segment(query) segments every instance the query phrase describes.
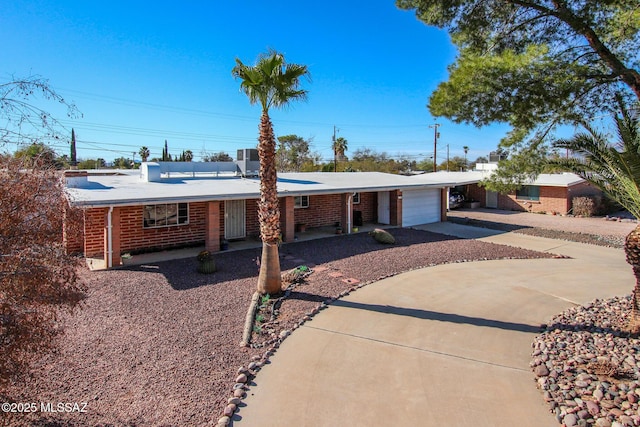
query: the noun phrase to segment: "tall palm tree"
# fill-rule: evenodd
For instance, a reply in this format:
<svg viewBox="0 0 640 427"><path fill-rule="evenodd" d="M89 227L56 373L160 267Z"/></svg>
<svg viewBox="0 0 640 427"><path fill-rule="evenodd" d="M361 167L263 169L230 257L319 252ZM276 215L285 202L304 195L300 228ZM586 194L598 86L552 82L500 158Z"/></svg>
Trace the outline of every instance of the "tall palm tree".
<svg viewBox="0 0 640 427"><path fill-rule="evenodd" d="M464 156L464 169L465 171L468 169L467 162L467 156L469 149L469 147L467 146L463 146Z"/></svg>
<svg viewBox="0 0 640 427"><path fill-rule="evenodd" d="M571 138L557 141L554 145L559 148L567 149L579 154L582 158L558 159L551 163L566 167L596 186L640 220L640 120L637 109L633 113L619 98L620 114L614 114L617 136L617 141L613 144L609 143L607 135L595 129L587 123L582 124L586 131L575 135ZM626 236L625 245L626 260L632 267L636 280L632 297L633 303L629 326L629 331L633 334L640 334L640 224Z"/></svg>
<svg viewBox="0 0 640 427"><path fill-rule="evenodd" d="M140 157L141 155L142 162L147 162L148 158L150 155L150 151L147 146L142 146L139 151Z"/></svg>
<svg viewBox="0 0 640 427"><path fill-rule="evenodd" d="M332 148L334 152L334 171L337 172L337 158L343 159L345 151L348 149L348 144L346 139L342 137L337 137L339 138L335 139L332 145Z"/></svg>
<svg viewBox="0 0 640 427"><path fill-rule="evenodd" d="M281 290L281 280L278 247L280 240L280 215L277 191L277 177L275 157L276 140L269 112L270 107L280 108L288 106L293 100L305 100L308 92L299 88L301 77L309 78L308 66L286 63L283 54L271 50L259 56L255 66L247 66L236 57L236 65L232 70L232 75L241 81L240 88L248 97L251 105L260 104L262 111L259 132L258 152L260 165L260 200L258 204L258 215L260 226L260 233L263 244L258 285L258 291L262 294L278 294Z"/></svg>

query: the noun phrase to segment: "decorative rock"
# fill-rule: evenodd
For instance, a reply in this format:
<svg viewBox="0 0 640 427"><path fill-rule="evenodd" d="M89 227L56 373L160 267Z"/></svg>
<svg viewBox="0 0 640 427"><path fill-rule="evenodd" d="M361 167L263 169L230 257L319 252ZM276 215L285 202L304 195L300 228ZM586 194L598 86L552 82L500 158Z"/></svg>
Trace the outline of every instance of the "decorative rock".
<svg viewBox="0 0 640 427"><path fill-rule="evenodd" d="M220 418L217 423L219 427L220 426L227 426L230 422L230 417L226 416L224 416Z"/></svg>
<svg viewBox="0 0 640 427"><path fill-rule="evenodd" d="M240 398L244 398L246 394L244 390L242 388L238 388L240 389L236 389L233 393L233 396L236 397Z"/></svg>
<svg viewBox="0 0 640 427"><path fill-rule="evenodd" d="M604 395L603 391L600 389L596 389L593 393L593 397L598 401L600 401L603 399Z"/></svg>
<svg viewBox="0 0 640 427"><path fill-rule="evenodd" d="M237 406L238 405L241 403L241 399L240 399L236 397L231 397L233 398L229 398L227 402L229 404L233 404Z"/></svg>
<svg viewBox="0 0 640 427"><path fill-rule="evenodd" d="M597 402L593 401L587 401L586 404L587 409L590 414L594 416L598 414L600 412L600 408Z"/></svg>
<svg viewBox="0 0 640 427"><path fill-rule="evenodd" d="M595 426L598 427L611 427L611 422L606 418L598 418L595 423Z"/></svg>
<svg viewBox="0 0 640 427"><path fill-rule="evenodd" d="M563 419L563 424L567 427L571 427L576 426L578 421L578 417L575 414L572 413L565 415Z"/></svg>
<svg viewBox="0 0 640 427"><path fill-rule="evenodd" d="M231 417L235 411L236 409L236 405L232 404L228 404L225 408L223 413L224 413L225 416Z"/></svg>
<svg viewBox="0 0 640 427"><path fill-rule="evenodd" d="M283 339L289 336L292 333L288 330L284 330L280 332L279 337L281 339Z"/></svg>
<svg viewBox="0 0 640 427"><path fill-rule="evenodd" d="M546 365L537 365L534 371L536 375L536 376L540 377L549 375L549 371Z"/></svg>

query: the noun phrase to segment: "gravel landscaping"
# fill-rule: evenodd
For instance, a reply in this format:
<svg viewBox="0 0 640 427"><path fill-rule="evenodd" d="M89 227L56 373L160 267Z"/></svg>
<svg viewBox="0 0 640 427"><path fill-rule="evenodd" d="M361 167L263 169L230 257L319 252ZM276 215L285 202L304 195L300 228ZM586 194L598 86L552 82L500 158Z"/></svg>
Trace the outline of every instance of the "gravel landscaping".
<svg viewBox="0 0 640 427"><path fill-rule="evenodd" d="M186 426L215 425L229 402L233 405L239 403L232 396L243 396L242 384L278 345L280 339L290 333L300 321L311 316L332 299L373 281L413 269L446 263L511 258L549 258L549 254L471 240L464 240L418 230L392 229L396 245L381 245L364 233L288 244L281 248L282 271L302 265L310 266L313 271L306 281L290 290L287 297L279 301L279 314L275 320L266 322L253 337L252 347L240 347L245 315L255 288L258 270L256 262L261 251L255 249L215 254L219 271L210 275L197 274L195 259L178 260L143 266L99 272L82 272L89 289L81 310L60 320L64 330L59 352L45 357L35 366L33 378L21 387L10 389L7 394L16 402L86 403L86 412L56 413L10 414L1 421L8 425L73 426Z"/></svg>
<svg viewBox="0 0 640 427"><path fill-rule="evenodd" d="M565 240L583 243L620 248L623 246L626 235L636 227L637 221L624 211L608 217L576 217L490 209L462 209L448 212L448 220L460 224L487 228L501 231L514 232L541 237Z"/></svg>
<svg viewBox="0 0 640 427"><path fill-rule="evenodd" d="M631 338L624 332L631 307L630 297L616 299L596 300L584 307L573 307L555 317L542 334L534 340L531 366L537 378L537 383L557 420L564 426L596 426L600 427L623 426L640 426L639 404L640 394L640 339Z"/></svg>

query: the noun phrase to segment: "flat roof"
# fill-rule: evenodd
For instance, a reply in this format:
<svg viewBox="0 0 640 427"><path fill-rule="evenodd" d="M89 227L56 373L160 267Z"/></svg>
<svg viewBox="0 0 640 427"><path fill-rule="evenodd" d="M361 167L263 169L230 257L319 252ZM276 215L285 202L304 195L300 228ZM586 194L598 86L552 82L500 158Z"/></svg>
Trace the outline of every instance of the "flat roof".
<svg viewBox="0 0 640 427"><path fill-rule="evenodd" d="M438 183L444 186L451 187L462 185L477 183L483 179L489 177L493 172L493 170L482 170L480 171L454 172L449 172L441 171L433 173L427 173L420 175L413 175L411 178L424 183ZM566 173L545 174L541 174L532 182L526 183L529 185L546 186L567 187L582 183L584 180L579 176L573 173Z"/></svg>
<svg viewBox="0 0 640 427"><path fill-rule="evenodd" d="M85 207L124 206L159 203L194 202L199 201L251 199L260 197L260 182L258 178L244 178L237 176L191 176L187 174L178 177L173 172L170 178L164 178L156 182L143 181L138 174L129 172L124 174L98 175L91 174L85 178L68 180L67 191L70 200L73 205ZM445 184L434 182L421 182L410 177L378 172L307 172L303 173L279 173L277 186L279 197L321 194L401 190L407 190L425 188L443 188Z"/></svg>

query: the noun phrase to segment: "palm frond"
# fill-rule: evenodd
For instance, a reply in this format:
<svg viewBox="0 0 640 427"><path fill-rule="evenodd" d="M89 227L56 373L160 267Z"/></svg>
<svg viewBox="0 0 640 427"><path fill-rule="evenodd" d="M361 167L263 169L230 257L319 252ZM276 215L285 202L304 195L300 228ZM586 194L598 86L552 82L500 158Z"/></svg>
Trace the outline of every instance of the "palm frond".
<svg viewBox="0 0 640 427"><path fill-rule="evenodd" d="M309 72L307 66L295 64L287 64L282 53L272 50L259 56L255 66L247 66L236 58L236 65L232 70L232 75L237 79L241 80L241 89L249 98L251 104L260 103L264 112L268 111L271 106L279 107L286 107L294 100L306 100L307 91L300 89L300 78L305 77L310 81Z"/></svg>
<svg viewBox="0 0 640 427"><path fill-rule="evenodd" d="M615 114L613 118L615 123L618 140L612 143L608 139L607 135L598 131L587 123L583 124L585 131L577 134L571 138L558 140L554 144L555 148L569 149L580 156L576 159L557 159L549 163L567 168L599 188L612 199L619 203L635 216L640 219L640 122L637 116L632 114L621 101L620 103L620 115Z"/></svg>

